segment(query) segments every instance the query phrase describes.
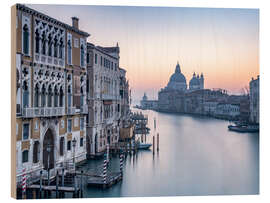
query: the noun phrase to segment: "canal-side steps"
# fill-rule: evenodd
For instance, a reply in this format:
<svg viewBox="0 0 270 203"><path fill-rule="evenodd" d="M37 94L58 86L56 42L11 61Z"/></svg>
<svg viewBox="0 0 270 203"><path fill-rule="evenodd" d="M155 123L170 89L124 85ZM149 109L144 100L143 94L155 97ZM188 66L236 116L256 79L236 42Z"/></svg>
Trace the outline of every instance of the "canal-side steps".
<svg viewBox="0 0 270 203"><path fill-rule="evenodd" d="M110 187L118 182L122 180L122 176L121 172L111 172L113 173L108 173L107 176L106 180L104 182L104 177L102 176L92 176L88 177L87 184L88 187L97 187L105 189Z"/></svg>

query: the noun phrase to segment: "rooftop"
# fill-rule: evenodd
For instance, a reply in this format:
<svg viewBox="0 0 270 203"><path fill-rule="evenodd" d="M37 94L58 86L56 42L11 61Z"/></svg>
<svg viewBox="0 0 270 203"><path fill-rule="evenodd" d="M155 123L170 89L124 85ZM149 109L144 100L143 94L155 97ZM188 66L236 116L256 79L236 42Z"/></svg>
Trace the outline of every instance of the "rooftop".
<svg viewBox="0 0 270 203"><path fill-rule="evenodd" d="M86 37L90 36L90 34L86 32L80 30L72 26L62 22L58 20L40 12L26 6L22 4L16 4L16 7L17 9L25 12L40 18L47 21L55 24L59 26L61 26L65 28L73 31Z"/></svg>

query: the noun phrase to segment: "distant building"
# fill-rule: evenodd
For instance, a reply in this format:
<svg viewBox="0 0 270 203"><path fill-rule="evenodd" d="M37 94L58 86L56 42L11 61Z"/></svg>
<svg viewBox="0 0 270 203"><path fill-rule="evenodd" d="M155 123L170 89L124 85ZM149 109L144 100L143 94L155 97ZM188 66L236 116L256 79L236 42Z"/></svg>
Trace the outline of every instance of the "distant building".
<svg viewBox="0 0 270 203"><path fill-rule="evenodd" d="M141 101L140 100L141 107L142 109L146 109L157 110L158 106L158 101L156 100L148 100L148 98L145 92L144 95Z"/></svg>
<svg viewBox="0 0 270 203"><path fill-rule="evenodd" d="M160 111L175 112L183 112L190 111L186 109L192 108L190 103L186 102L187 100L191 100L191 95L193 95L192 91L203 90L204 88L204 77L202 73L201 76L197 75L194 72L193 76L189 82L189 87L187 86L186 77L182 74L181 69L179 64L178 62L175 68L175 71L171 76L167 85L167 86L161 89L158 94L158 110ZM185 97L190 95L189 99ZM202 112L202 110L199 111ZM195 103L194 99L193 100Z"/></svg>
<svg viewBox="0 0 270 203"><path fill-rule="evenodd" d="M100 155L106 150L106 144L110 145L118 142L119 136L121 106L120 87L120 77L119 58L120 49L117 44L115 47L106 47L96 46L90 43L87 43L87 60L88 82L88 103L89 113L87 121L87 153L89 157Z"/></svg>
<svg viewBox="0 0 270 203"><path fill-rule="evenodd" d="M214 116L216 112L216 110L218 103L216 100L207 100L205 101L204 102L204 106L203 104L204 108L204 111L205 115L212 116Z"/></svg>
<svg viewBox="0 0 270 203"><path fill-rule="evenodd" d="M204 78L203 74L201 74L200 78L198 74L197 77L194 71L193 76L189 83L189 90L195 90L204 89Z"/></svg>
<svg viewBox="0 0 270 203"><path fill-rule="evenodd" d="M255 123L259 123L259 77L258 75L257 79L253 79L253 77L249 84L250 90L250 121Z"/></svg>
<svg viewBox="0 0 270 203"><path fill-rule="evenodd" d="M130 111L130 95L129 82L126 78L126 70L122 69L124 68L119 68L120 70L120 90L120 100L121 118L121 126L125 126L125 122L128 118Z"/></svg>
<svg viewBox="0 0 270 203"><path fill-rule="evenodd" d="M186 77L182 74L180 66L178 62L177 63L175 70L175 71L171 76L167 85L163 90L174 90L181 91L185 92L190 91L204 89L204 77L202 73L201 72L201 76L195 74L195 72L194 71L193 76L189 82L189 89L186 82Z"/></svg>
<svg viewBox="0 0 270 203"><path fill-rule="evenodd" d="M231 120L237 119L240 115L240 104L234 104L223 102L225 103L218 103L216 109L215 116L217 116L218 118L229 119L233 119Z"/></svg>

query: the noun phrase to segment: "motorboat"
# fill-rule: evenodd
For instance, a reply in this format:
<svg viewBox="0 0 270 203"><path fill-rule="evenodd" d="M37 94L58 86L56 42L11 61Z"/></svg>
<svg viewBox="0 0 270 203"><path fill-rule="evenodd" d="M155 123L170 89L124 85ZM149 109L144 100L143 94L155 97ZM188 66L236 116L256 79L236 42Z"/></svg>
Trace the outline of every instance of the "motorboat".
<svg viewBox="0 0 270 203"><path fill-rule="evenodd" d="M229 125L228 128L229 130L239 132L247 132L254 133L259 132L259 125L257 124L237 124L233 125Z"/></svg>

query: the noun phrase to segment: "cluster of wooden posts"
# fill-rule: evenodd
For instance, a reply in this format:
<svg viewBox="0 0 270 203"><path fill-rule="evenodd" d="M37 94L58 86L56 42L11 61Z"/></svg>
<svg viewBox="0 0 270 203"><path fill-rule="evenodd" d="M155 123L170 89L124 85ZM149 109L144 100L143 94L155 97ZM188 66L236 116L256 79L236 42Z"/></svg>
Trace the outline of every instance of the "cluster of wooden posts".
<svg viewBox="0 0 270 203"><path fill-rule="evenodd" d="M123 165L124 157L123 153L119 153L119 163L120 167L119 172L108 172L109 160L108 154L109 150L108 148L107 151L107 155L106 153L104 157L102 175L100 176L90 176L87 181L87 185L90 187L100 187L104 189L110 187L118 182L122 180L123 176Z"/></svg>
<svg viewBox="0 0 270 203"><path fill-rule="evenodd" d="M58 170L57 169L55 177L51 180L46 180L42 179L42 171L40 171L40 180L35 183L28 186L24 188L18 188L17 192L17 196L18 198L27 199L36 199L57 198L65 198L66 193L71 193L73 198L82 198L83 196L83 188L82 186L84 173L83 171L79 172L69 173L65 173L64 169L62 169L60 175Z"/></svg>

